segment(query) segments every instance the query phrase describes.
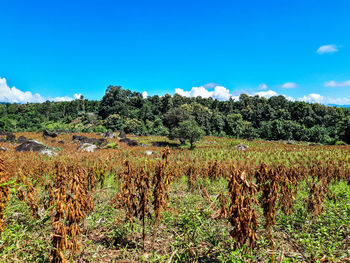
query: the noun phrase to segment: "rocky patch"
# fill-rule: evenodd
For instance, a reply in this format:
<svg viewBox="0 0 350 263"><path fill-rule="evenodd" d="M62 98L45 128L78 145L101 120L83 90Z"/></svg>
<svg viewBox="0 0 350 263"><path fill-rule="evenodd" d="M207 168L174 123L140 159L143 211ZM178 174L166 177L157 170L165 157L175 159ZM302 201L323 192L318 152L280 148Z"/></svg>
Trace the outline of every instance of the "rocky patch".
<svg viewBox="0 0 350 263"><path fill-rule="evenodd" d="M76 149L78 149L78 151L87 152L95 152L97 150L97 146L93 144L88 143L84 143Z"/></svg>
<svg viewBox="0 0 350 263"><path fill-rule="evenodd" d="M248 149L249 147L245 145L242 143L241 143L235 146L236 151L237 150L244 151Z"/></svg>
<svg viewBox="0 0 350 263"><path fill-rule="evenodd" d="M55 132L50 131L48 130L44 130L43 132L43 136L44 138L47 137L45 138L49 137L54 138L58 136L59 135Z"/></svg>
<svg viewBox="0 0 350 263"><path fill-rule="evenodd" d="M123 142L128 144L128 146L138 146L138 142L134 140L132 140L128 138L124 138L119 140L121 141L119 142Z"/></svg>
<svg viewBox="0 0 350 263"><path fill-rule="evenodd" d="M112 139L117 137L115 133L108 131L104 133L103 136L105 138L107 138Z"/></svg>
<svg viewBox="0 0 350 263"><path fill-rule="evenodd" d="M57 156L57 153L49 149L43 149L45 150L41 150L40 152L42 155L46 155L51 157L52 156Z"/></svg>
<svg viewBox="0 0 350 263"><path fill-rule="evenodd" d="M15 148L15 149L17 152L26 151L41 151L47 149L47 147L42 143L38 141L32 139L24 142Z"/></svg>
<svg viewBox="0 0 350 263"><path fill-rule="evenodd" d="M104 138L97 139L95 138L87 138L86 136L74 135L72 137L73 141L77 141L84 144L85 143L93 144L99 146L101 146L106 144L109 142Z"/></svg>
<svg viewBox="0 0 350 263"><path fill-rule="evenodd" d="M26 141L28 139L26 137L22 136L20 136L17 140L18 143L22 143Z"/></svg>
<svg viewBox="0 0 350 263"><path fill-rule="evenodd" d="M16 140L16 136L14 134L10 133L9 132L6 136L6 141L11 142L15 142Z"/></svg>

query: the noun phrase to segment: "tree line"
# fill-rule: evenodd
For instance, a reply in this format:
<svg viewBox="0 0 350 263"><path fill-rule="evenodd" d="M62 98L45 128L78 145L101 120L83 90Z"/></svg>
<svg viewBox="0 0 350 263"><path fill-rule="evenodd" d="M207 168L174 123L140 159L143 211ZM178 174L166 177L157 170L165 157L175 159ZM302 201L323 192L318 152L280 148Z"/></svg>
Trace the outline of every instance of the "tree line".
<svg viewBox="0 0 350 263"><path fill-rule="evenodd" d="M221 101L215 99L198 97L192 98L182 96L178 94L160 96L156 95L143 98L141 93L124 89L120 86L109 86L101 101L84 99L83 97L69 102L52 102L19 104L13 103L0 104L0 130L7 131L37 131L45 129L54 130L66 130L76 132L98 132L122 130L138 135L163 135L178 139L182 142L189 140L191 144L199 137L204 135L227 136L238 138L258 138L272 140L290 140L307 141L328 144L350 143L350 109L346 108L334 107L297 101L293 102L288 100L283 96L274 96L269 99L257 96L240 95L238 102L232 99Z"/></svg>

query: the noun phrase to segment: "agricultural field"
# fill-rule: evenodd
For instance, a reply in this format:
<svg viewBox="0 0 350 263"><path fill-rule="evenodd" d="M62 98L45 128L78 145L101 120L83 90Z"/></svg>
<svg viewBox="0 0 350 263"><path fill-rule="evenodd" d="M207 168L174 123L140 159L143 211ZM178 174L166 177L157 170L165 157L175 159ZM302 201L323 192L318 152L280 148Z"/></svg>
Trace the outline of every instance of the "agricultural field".
<svg viewBox="0 0 350 263"><path fill-rule="evenodd" d="M9 150L0 152L0 262L213 262L350 262L350 146L333 146L311 145L304 143L276 141L246 140L212 137L204 137L193 150L161 136L127 136L138 142L138 146L130 146L116 138L110 139L93 152L86 152L77 150L81 143L72 140L72 134L61 134L53 139L44 139L40 133L16 133L16 138L23 136L37 140L54 149L56 154L47 156L35 151L18 152L14 149L21 143L2 141L0 146ZM75 134L90 137L103 138L96 134ZM249 147L235 147L241 143Z"/></svg>

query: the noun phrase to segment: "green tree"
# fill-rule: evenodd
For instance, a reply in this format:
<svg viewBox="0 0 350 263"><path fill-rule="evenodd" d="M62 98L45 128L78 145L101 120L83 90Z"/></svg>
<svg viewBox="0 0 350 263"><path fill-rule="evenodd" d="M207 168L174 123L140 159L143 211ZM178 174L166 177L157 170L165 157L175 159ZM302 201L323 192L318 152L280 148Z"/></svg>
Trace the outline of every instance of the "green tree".
<svg viewBox="0 0 350 263"><path fill-rule="evenodd" d="M181 143L186 141L188 140L190 144L191 149L195 148L194 147L195 142L200 141L205 134L205 133L200 127L194 120L188 120L180 123L178 128L177 128L175 133L177 138L180 139Z"/></svg>
<svg viewBox="0 0 350 263"><path fill-rule="evenodd" d="M306 132L305 128L301 125L295 122L290 120L276 119L277 120L269 121L264 121L261 123L260 132L260 137L263 138L271 140L288 140L302 138L303 135L301 131L302 131Z"/></svg>
<svg viewBox="0 0 350 263"><path fill-rule="evenodd" d="M333 141L330 137L327 128L324 127L319 125L316 125L312 127L308 130L309 137L308 140L314 142L328 144L332 143Z"/></svg>
<svg viewBox="0 0 350 263"><path fill-rule="evenodd" d="M337 128L337 132L339 139L340 139L349 144L350 144L350 116L346 116L348 117L345 117L338 123Z"/></svg>
<svg viewBox="0 0 350 263"><path fill-rule="evenodd" d="M219 112L218 111L214 111L211 118L212 132L212 134L217 135L219 135L223 133L223 129L225 125L225 119L223 115Z"/></svg>
<svg viewBox="0 0 350 263"><path fill-rule="evenodd" d="M197 123L205 132L208 135L210 135L211 128L212 124L211 123L212 113L210 109L208 107L204 106L203 105L196 102L189 105L190 109L189 110ZM187 105L189 104L185 104L183 106Z"/></svg>
<svg viewBox="0 0 350 263"><path fill-rule="evenodd" d="M129 90L125 90L120 87L122 86L109 86L107 89L105 94L101 101L99 113L103 119L107 118L110 114L118 114L121 116L132 117L136 117L137 111L141 108L143 103L143 99L141 93L137 92L132 92Z"/></svg>
<svg viewBox="0 0 350 263"><path fill-rule="evenodd" d="M165 116L165 122L167 126L171 129L176 128L178 127L179 123L189 119L192 118L191 112L191 108L187 105L189 104L185 104L180 107L170 109Z"/></svg>
<svg viewBox="0 0 350 263"><path fill-rule="evenodd" d="M243 120L242 115L238 113L234 113L236 114L229 114L226 118L226 126L227 134L236 137L234 138L239 138L244 132L245 129L247 125L247 122Z"/></svg>

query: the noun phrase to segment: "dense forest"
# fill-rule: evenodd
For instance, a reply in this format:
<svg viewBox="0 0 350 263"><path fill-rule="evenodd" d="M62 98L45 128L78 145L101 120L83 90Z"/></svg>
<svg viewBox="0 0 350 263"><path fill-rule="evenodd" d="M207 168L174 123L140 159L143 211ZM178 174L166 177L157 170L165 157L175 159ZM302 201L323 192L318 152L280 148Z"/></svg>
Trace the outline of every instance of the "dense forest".
<svg viewBox="0 0 350 263"><path fill-rule="evenodd" d="M68 102L52 102L19 104L9 103L0 105L0 130L13 132L26 131L39 131L44 129L55 130L63 130L77 132L98 132L123 130L127 133L142 135L165 135L171 138L181 138L180 133L189 129L200 134L241 138L258 138L272 140L290 140L307 141L328 144L335 144L350 143L350 109L337 107L333 107L297 101L293 102L282 96L275 96L268 99L261 97L242 94L237 102L233 100L223 101L200 97L190 98L176 94L172 96L168 94L161 97L157 95L143 98L141 93L123 89L119 86L109 86L101 101L91 100L82 98Z"/></svg>

